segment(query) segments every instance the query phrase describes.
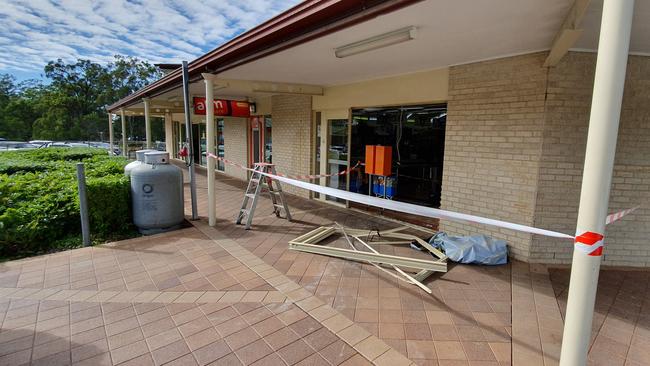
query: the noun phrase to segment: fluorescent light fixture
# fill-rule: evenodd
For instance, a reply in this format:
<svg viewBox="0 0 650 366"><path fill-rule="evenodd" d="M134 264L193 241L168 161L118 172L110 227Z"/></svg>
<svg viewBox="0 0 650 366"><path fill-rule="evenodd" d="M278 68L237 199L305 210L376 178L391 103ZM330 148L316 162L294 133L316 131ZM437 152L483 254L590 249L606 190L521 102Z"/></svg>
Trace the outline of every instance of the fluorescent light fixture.
<svg viewBox="0 0 650 366"><path fill-rule="evenodd" d="M416 26L411 26L409 27L400 29L366 39L336 48L335 49L335 56L338 58L342 58L373 50L404 42L412 40L416 38Z"/></svg>

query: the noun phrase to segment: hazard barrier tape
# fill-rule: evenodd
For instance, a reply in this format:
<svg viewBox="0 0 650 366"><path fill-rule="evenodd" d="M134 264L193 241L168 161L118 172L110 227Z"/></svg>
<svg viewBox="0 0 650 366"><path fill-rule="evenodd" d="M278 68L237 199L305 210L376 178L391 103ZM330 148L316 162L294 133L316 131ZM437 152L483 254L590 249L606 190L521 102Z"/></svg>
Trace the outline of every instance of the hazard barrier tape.
<svg viewBox="0 0 650 366"><path fill-rule="evenodd" d="M624 210L611 214L606 217L606 225L607 225L619 220L625 216L631 213L640 207L638 206L636 207Z"/></svg>
<svg viewBox="0 0 650 366"><path fill-rule="evenodd" d="M604 235L595 232L582 230L578 229L577 232L574 243L576 249L590 256L602 256L604 244ZM636 210L639 206L624 210L611 214L606 217L606 226L617 221Z"/></svg>
<svg viewBox="0 0 650 366"><path fill-rule="evenodd" d="M327 174L311 175L288 175L281 173L277 173L278 176L299 180L309 180L327 177L340 176L345 175L357 168L363 163L357 161L357 164L343 171L336 173ZM208 152L208 156L223 162L229 165L238 167L245 170L253 171L253 169L246 167L241 164L237 163L215 155Z"/></svg>
<svg viewBox="0 0 650 366"><path fill-rule="evenodd" d="M603 249L603 242L604 236L601 234L589 231L586 231L581 234L576 236L574 244L576 249L581 251L585 253L590 256L601 256ZM580 230L577 232L581 232Z"/></svg>
<svg viewBox="0 0 650 366"><path fill-rule="evenodd" d="M261 174L284 183L300 188L338 198L380 208L427 217L488 225L538 235L574 240L577 248L590 255L602 255L603 235L587 231L575 236L563 233L484 217L428 207L402 202L393 201L319 185L295 179L285 176L260 172ZM622 211L607 216L607 224L615 222L636 209L635 208ZM228 161L213 154L207 154L211 157L239 167L245 170L254 170L240 164ZM350 172L354 167L346 170Z"/></svg>

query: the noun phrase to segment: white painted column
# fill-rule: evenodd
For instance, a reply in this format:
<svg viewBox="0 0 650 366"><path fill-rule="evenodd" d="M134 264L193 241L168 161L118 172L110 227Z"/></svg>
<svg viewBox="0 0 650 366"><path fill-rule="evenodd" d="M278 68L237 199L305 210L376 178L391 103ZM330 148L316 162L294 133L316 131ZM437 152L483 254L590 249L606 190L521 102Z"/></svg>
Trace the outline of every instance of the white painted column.
<svg viewBox="0 0 650 366"><path fill-rule="evenodd" d="M108 152L109 156L113 156L113 144L114 140L113 129L113 122L112 115L109 111L108 113L109 131L109 148Z"/></svg>
<svg viewBox="0 0 650 366"><path fill-rule="evenodd" d="M584 168L574 250L560 363L561 366L578 366L587 364L587 356L591 333L593 316L601 258L606 219L624 87L634 4L634 0L604 0L599 43Z"/></svg>
<svg viewBox="0 0 650 366"><path fill-rule="evenodd" d="M128 157L128 153L127 149L128 149L127 143L126 122L124 110L124 109L121 109L120 112L121 119L122 139L122 154L124 157Z"/></svg>
<svg viewBox="0 0 650 366"><path fill-rule="evenodd" d="M214 154L215 152L215 134L214 103L214 88L212 75L207 74L203 74L206 90L206 103L206 128L207 142L206 146L207 152ZM207 158L207 165L208 189L208 207L209 225L213 227L216 223L215 188L215 168L216 160L213 158Z"/></svg>
<svg viewBox="0 0 650 366"><path fill-rule="evenodd" d="M152 147L151 125L150 107L149 100L148 98L144 98L143 101L144 106L145 122L146 149L151 149Z"/></svg>

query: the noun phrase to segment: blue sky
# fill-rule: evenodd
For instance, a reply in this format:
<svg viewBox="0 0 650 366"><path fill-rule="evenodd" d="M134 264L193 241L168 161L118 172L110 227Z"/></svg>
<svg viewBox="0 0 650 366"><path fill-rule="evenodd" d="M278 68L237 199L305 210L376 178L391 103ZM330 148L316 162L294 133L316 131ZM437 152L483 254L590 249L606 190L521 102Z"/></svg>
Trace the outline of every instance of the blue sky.
<svg viewBox="0 0 650 366"><path fill-rule="evenodd" d="M11 73L20 80L31 78L40 78L45 64L51 60L61 59L71 61L82 58L104 63L112 60L114 54L134 56L152 62L176 63L185 60L189 61L296 4L299 0L98 0L0 0L0 73Z"/></svg>

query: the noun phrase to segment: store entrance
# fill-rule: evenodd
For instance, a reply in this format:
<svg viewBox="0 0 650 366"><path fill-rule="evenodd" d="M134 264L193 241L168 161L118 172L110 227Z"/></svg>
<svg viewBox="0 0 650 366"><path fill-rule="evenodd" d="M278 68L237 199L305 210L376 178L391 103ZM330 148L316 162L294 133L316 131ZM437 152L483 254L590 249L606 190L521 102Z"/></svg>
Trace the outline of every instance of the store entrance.
<svg viewBox="0 0 650 366"><path fill-rule="evenodd" d="M261 116L257 117L251 117L249 127L249 159L251 167L256 163L261 162L272 163L272 121L271 116Z"/></svg>
<svg viewBox="0 0 650 366"><path fill-rule="evenodd" d="M196 124L192 124L192 131L193 155L193 162L198 165L206 166L206 158L205 154L206 148L206 133L205 124L201 123Z"/></svg>
<svg viewBox="0 0 650 366"><path fill-rule="evenodd" d="M351 141L351 162L365 161L365 150L367 145L380 145L392 147L392 169L391 182L394 186L391 192L393 200L411 203L419 205L438 208L440 204L443 168L446 116L447 108L446 104L437 104L433 105L403 106L374 108L352 109ZM366 194L377 194L369 185L368 175L361 169L350 174L350 191Z"/></svg>

